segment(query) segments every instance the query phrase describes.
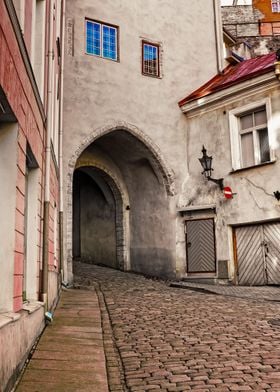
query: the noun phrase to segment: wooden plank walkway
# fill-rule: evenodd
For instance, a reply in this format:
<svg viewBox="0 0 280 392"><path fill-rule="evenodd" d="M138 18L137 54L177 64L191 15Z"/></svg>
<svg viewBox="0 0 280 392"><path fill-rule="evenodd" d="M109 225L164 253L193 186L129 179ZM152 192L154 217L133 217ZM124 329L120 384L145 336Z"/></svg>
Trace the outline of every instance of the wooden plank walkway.
<svg viewBox="0 0 280 392"><path fill-rule="evenodd" d="M100 310L97 296L95 291L91 290L68 290L63 292L58 306L55 312L53 323L47 326L21 379L15 392L72 392L76 391L83 392L108 392L108 385L102 331Z"/></svg>

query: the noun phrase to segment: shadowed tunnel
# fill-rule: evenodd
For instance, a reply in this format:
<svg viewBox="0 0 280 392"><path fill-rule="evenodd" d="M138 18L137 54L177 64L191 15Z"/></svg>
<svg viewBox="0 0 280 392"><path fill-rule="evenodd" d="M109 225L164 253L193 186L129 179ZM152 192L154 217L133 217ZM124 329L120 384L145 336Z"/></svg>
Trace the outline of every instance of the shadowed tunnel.
<svg viewBox="0 0 280 392"><path fill-rule="evenodd" d="M149 275L166 276L174 275L172 251L175 239L175 230L170 221L169 201L161 168L153 153L142 142L125 130L118 130L102 136L93 143L82 153L77 162L73 183L73 253L74 259L142 273Z"/></svg>

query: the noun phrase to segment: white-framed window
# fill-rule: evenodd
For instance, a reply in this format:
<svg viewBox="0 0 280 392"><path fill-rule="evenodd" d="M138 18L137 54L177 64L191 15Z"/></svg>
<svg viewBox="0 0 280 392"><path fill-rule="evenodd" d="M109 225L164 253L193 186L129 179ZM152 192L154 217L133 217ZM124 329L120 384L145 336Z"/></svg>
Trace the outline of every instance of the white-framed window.
<svg viewBox="0 0 280 392"><path fill-rule="evenodd" d="M151 76L158 77L160 76L159 55L159 45L154 44L146 41L142 41L142 73L145 75Z"/></svg>
<svg viewBox="0 0 280 392"><path fill-rule="evenodd" d="M267 99L250 104L243 107L232 110L229 114L231 141L232 165L234 170L251 167L272 161L274 160L274 153L271 147L271 141L272 139L270 123L271 114L270 101Z"/></svg>
<svg viewBox="0 0 280 392"><path fill-rule="evenodd" d="M279 13L280 11L280 0L271 0L271 9L273 13Z"/></svg>
<svg viewBox="0 0 280 392"><path fill-rule="evenodd" d="M116 61L118 61L118 27L110 25L100 22L86 19L86 53L92 55Z"/></svg>

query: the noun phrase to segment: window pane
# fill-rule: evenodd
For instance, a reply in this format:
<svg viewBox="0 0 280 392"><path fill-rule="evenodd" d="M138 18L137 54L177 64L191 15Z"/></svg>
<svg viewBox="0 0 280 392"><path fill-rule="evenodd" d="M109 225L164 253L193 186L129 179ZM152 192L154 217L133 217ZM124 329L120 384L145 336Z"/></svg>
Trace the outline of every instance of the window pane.
<svg viewBox="0 0 280 392"><path fill-rule="evenodd" d="M269 146L268 133L267 129L263 129L258 131L259 139L260 151L260 155L261 163L265 162L270 161L270 155Z"/></svg>
<svg viewBox="0 0 280 392"><path fill-rule="evenodd" d="M101 29L100 28L100 24L91 22L92 21L87 21L86 24L86 51L87 53L96 55L100 56L100 38L101 40L100 33Z"/></svg>
<svg viewBox="0 0 280 392"><path fill-rule="evenodd" d="M257 112L255 112L255 123L256 127L258 125L266 124L267 122L266 110L264 109L262 110L261 110Z"/></svg>
<svg viewBox="0 0 280 392"><path fill-rule="evenodd" d="M153 45L148 44L144 44L143 47L143 71L144 73L149 75L158 76L158 47Z"/></svg>
<svg viewBox="0 0 280 392"><path fill-rule="evenodd" d="M115 60L117 59L117 49L116 51L117 45L117 35L116 28L111 27L104 25L103 26L103 57Z"/></svg>
<svg viewBox="0 0 280 392"><path fill-rule="evenodd" d="M252 113L245 115L240 117L240 122L241 130L242 130L253 127L253 117Z"/></svg>
<svg viewBox="0 0 280 392"><path fill-rule="evenodd" d="M253 134L254 133L248 133L241 135L241 139L242 157L242 167L246 167L255 165L254 153Z"/></svg>

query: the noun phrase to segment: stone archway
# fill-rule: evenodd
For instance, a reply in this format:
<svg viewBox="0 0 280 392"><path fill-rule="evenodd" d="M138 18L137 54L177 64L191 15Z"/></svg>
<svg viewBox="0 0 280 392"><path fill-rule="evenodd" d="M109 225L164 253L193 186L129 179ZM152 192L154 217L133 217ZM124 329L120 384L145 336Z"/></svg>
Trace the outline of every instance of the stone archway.
<svg viewBox="0 0 280 392"><path fill-rule="evenodd" d="M136 127L124 122L117 122L95 130L83 141L70 159L68 167L67 200L66 235L68 278L71 282L72 268L72 226L73 222L72 209L73 176L74 170L81 166L89 166L89 162L85 154L88 154L92 148L98 147L100 149L96 156L96 151L91 155L90 166L96 167L102 170L107 179L111 178L123 200L122 204L127 211L124 216L129 214L130 203L125 181L122 177L125 176L127 181L127 170L123 163L117 162L116 156L113 151L116 145L122 142L129 144L129 148L122 155L131 155L131 149L135 149L135 155L138 159L137 164L134 169L131 162L126 163L130 168L130 182L135 169L137 173L135 182L142 164L142 179L145 178L145 169L150 177L150 182L153 182L155 187L158 187L154 194L156 199L161 195L158 208L163 210L163 216L168 209L168 199L174 195L174 174L168 166L158 147L153 143L151 139ZM126 241L122 251L124 255L122 269L129 270L131 265L130 260L129 237L130 239L129 218L123 222L123 235ZM147 211L146 216L153 215L154 221L159 221L158 215L154 214L150 207L146 207ZM142 216L142 221L139 219L139 225L148 226L149 225ZM157 253L161 251L161 245L156 244ZM139 182L137 192L142 192L141 185ZM141 247L138 243L137 248L137 252L142 252ZM166 259L165 263L167 266L169 256L161 256ZM153 274L152 269L148 269L147 274ZM153 197L152 192L150 189L150 201ZM143 236L147 238L149 235L144 233ZM102 151L107 153L103 157ZM121 165L123 170L118 170ZM108 143L112 146L108 149ZM134 218L134 226L136 226L135 222L136 218ZM163 227L159 228L163 233ZM134 264L133 270L137 269ZM110 189L115 189L112 185ZM163 274L160 270L159 274Z"/></svg>
<svg viewBox="0 0 280 392"><path fill-rule="evenodd" d="M75 171L81 171L86 173L96 181L95 174L101 177L112 193L115 206L115 228L116 236L115 240L116 252L116 265L113 265L105 261L97 260L100 264L109 265L107 266L116 267L125 271L130 269L129 240L129 200L127 192L124 186L112 172L98 163L90 160L86 159L79 159L76 165ZM101 189L100 181L98 184ZM74 240L74 233L73 235L73 242ZM74 242L73 244L73 251L74 249ZM74 216L73 218L73 224L74 222Z"/></svg>

